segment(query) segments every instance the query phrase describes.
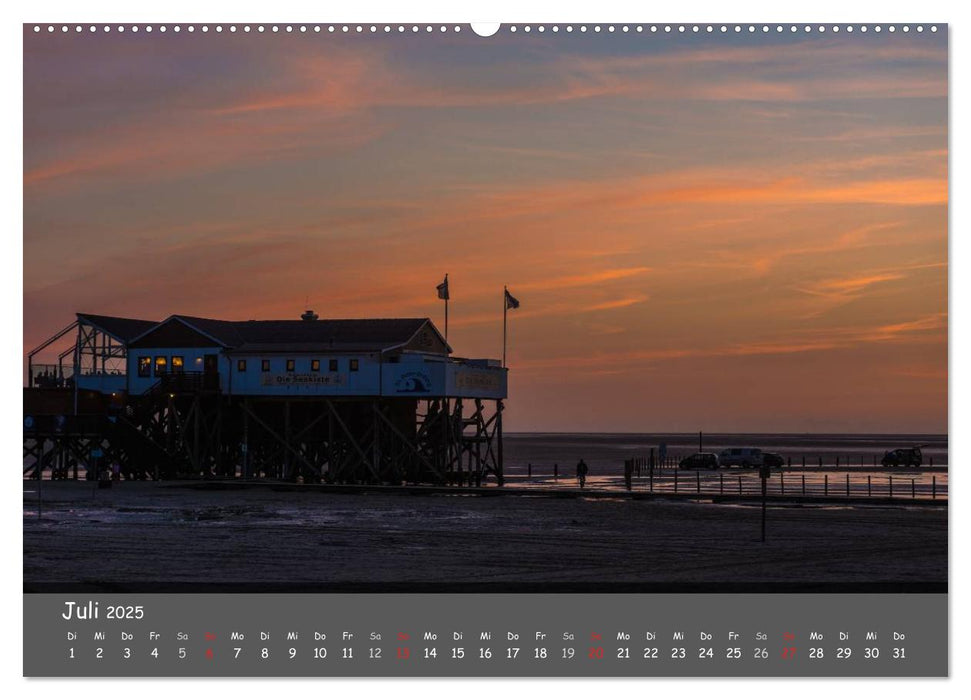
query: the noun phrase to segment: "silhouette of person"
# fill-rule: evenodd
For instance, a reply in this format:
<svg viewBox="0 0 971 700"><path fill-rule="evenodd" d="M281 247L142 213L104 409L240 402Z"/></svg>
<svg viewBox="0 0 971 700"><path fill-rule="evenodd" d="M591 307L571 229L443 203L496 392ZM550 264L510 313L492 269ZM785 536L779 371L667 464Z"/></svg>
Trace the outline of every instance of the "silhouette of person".
<svg viewBox="0 0 971 700"><path fill-rule="evenodd" d="M576 470L578 482L581 489L584 488L587 472L588 474L588 467L584 460L581 458L577 465Z"/></svg>

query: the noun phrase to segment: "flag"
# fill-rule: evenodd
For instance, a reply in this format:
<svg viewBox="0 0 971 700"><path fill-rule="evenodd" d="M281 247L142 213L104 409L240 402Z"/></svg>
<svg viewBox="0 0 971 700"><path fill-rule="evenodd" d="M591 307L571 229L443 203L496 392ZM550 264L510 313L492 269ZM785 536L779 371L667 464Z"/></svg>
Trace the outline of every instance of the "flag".
<svg viewBox="0 0 971 700"><path fill-rule="evenodd" d="M518 309L520 305L519 300L514 297L505 289L505 309Z"/></svg>
<svg viewBox="0 0 971 700"><path fill-rule="evenodd" d="M446 274L443 282L436 286L438 297L439 299L448 300L450 298L449 294L448 275Z"/></svg>

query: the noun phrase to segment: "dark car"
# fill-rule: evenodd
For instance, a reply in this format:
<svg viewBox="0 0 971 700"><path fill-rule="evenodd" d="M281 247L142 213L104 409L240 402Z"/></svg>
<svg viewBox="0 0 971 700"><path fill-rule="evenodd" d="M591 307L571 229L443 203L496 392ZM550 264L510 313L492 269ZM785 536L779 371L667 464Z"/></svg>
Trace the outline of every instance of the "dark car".
<svg viewBox="0 0 971 700"><path fill-rule="evenodd" d="M772 468L780 468L785 466L785 459L781 454L769 452L763 452L763 465Z"/></svg>
<svg viewBox="0 0 971 700"><path fill-rule="evenodd" d="M885 467L896 467L900 466L909 467L920 467L922 463L922 454L919 446L897 449L886 452L880 463Z"/></svg>
<svg viewBox="0 0 971 700"><path fill-rule="evenodd" d="M691 470L710 469L714 470L720 468L718 455L711 453L697 453L681 460L679 464L679 469Z"/></svg>
<svg viewBox="0 0 971 700"><path fill-rule="evenodd" d="M729 467L736 466L744 468L761 467L763 464L763 454L760 448L731 448L723 450L719 455L719 462L720 466Z"/></svg>

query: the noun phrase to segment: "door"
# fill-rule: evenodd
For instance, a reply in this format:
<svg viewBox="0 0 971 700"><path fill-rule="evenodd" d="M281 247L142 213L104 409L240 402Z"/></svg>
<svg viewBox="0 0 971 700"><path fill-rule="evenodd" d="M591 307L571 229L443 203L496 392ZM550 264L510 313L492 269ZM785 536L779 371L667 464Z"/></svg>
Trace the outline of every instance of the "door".
<svg viewBox="0 0 971 700"><path fill-rule="evenodd" d="M218 355L214 354L205 354L203 363L204 371L203 385L205 389L212 390L217 389L219 384L218 365Z"/></svg>

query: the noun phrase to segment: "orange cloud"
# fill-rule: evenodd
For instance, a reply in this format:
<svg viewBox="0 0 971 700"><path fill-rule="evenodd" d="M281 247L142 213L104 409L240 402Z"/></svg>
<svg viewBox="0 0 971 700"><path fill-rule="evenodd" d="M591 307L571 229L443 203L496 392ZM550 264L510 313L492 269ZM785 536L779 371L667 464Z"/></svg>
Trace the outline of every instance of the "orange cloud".
<svg viewBox="0 0 971 700"><path fill-rule="evenodd" d="M649 362L696 358L735 357L784 355L808 353L852 348L875 343L920 341L920 336L927 332L946 329L946 314L940 313L926 316L901 323L867 327L845 327L814 331L794 340L768 340L703 347L658 348L610 353L596 353L584 356L566 356L519 360L515 366L518 371L527 372L608 365L638 365Z"/></svg>
<svg viewBox="0 0 971 700"><path fill-rule="evenodd" d="M652 270L648 267L609 269L585 274L551 278L517 284L517 289L530 291L541 290L546 291L589 286L646 274Z"/></svg>

